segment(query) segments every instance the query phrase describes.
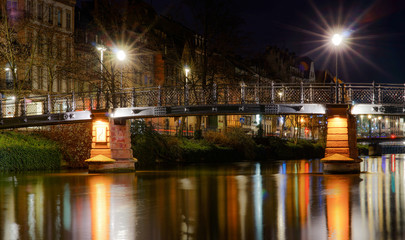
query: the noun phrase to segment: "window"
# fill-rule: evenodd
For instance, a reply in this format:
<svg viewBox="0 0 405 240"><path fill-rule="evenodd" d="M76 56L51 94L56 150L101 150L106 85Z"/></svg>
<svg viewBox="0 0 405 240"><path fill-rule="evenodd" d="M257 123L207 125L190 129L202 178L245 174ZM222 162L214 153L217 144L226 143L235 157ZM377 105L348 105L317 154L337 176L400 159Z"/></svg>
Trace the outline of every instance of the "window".
<svg viewBox="0 0 405 240"><path fill-rule="evenodd" d="M144 75L144 85L147 85L148 81L148 79L147 75Z"/></svg>
<svg viewBox="0 0 405 240"><path fill-rule="evenodd" d="M71 15L70 11L67 11L66 14L66 30L71 30Z"/></svg>
<svg viewBox="0 0 405 240"><path fill-rule="evenodd" d="M51 25L53 25L53 7L50 3L48 6L48 23Z"/></svg>
<svg viewBox="0 0 405 240"><path fill-rule="evenodd" d="M42 21L43 17L43 4L42 2L38 2L37 5L37 19L40 21Z"/></svg>
<svg viewBox="0 0 405 240"><path fill-rule="evenodd" d="M57 9L57 25L58 27L62 27L62 21L61 23L62 19L62 11L61 9Z"/></svg>
<svg viewBox="0 0 405 240"><path fill-rule="evenodd" d="M33 14L33 2L31 1L27 1L27 9L26 13L27 11L27 16L30 18L32 18Z"/></svg>
<svg viewBox="0 0 405 240"><path fill-rule="evenodd" d="M7 3L7 10L16 11L17 9L17 1L15 0L8 0Z"/></svg>

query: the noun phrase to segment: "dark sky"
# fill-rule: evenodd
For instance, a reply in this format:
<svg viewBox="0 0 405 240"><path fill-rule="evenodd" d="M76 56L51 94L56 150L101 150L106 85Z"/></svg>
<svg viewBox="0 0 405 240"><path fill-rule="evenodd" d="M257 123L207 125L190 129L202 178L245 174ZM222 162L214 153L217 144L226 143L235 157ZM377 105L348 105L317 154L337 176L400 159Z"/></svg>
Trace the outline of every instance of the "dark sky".
<svg viewBox="0 0 405 240"><path fill-rule="evenodd" d="M269 0L231 0L232 8L245 22L241 29L249 35L248 49L253 52L262 52L268 44L286 48L298 55L307 55L315 61L315 68L319 70L327 68L335 73L335 56L332 48L323 48L317 51L314 50L323 44L321 35L327 35L322 29L326 29L328 24L331 28L339 23L352 33L350 34L352 52L345 48L339 58L338 74L347 82L366 82L405 83L405 0L311 0L281 0L277 1ZM164 15L171 14L176 16L187 15L184 8L179 10L177 4L182 0L147 0L160 13ZM180 22L187 21L187 16L178 18ZM329 53L333 54L328 58Z"/></svg>

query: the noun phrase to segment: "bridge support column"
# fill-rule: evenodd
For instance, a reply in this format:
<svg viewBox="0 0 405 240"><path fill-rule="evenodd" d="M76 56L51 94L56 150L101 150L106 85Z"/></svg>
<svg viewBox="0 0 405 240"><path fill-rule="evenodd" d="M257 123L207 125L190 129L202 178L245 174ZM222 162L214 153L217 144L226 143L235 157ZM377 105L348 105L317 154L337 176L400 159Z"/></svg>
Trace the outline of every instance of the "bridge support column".
<svg viewBox="0 0 405 240"><path fill-rule="evenodd" d="M356 122L354 116L350 114L350 105L342 104L327 105L327 117L328 115L327 134L325 156L321 161L323 164L323 173L360 173L360 163L362 160L358 158L356 134Z"/></svg>
<svg viewBox="0 0 405 240"><path fill-rule="evenodd" d="M131 148L130 129L130 124L129 120L120 120L108 118L105 112L93 112L94 116L93 119L91 158L85 161L89 164L89 172L130 172L135 171L135 166Z"/></svg>

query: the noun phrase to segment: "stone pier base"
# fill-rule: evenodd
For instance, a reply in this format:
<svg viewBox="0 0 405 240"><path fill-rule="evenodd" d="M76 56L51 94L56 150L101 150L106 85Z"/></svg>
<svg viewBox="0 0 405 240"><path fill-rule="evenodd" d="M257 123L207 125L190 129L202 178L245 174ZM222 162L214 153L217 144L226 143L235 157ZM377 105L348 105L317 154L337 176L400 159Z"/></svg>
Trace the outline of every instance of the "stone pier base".
<svg viewBox="0 0 405 240"><path fill-rule="evenodd" d="M93 136L91 154L91 158L85 161L89 164L89 172L135 172L135 163L132 152L130 134L130 124L129 120L111 119L107 117L105 112L96 113L94 113L93 128Z"/></svg>
<svg viewBox="0 0 405 240"><path fill-rule="evenodd" d="M325 158L321 159L323 166L323 172L327 174L340 173L360 173L360 163L362 160L358 158L356 132L356 125L355 118L350 113L350 106L343 104L335 104L327 106L328 120L326 145L325 154Z"/></svg>

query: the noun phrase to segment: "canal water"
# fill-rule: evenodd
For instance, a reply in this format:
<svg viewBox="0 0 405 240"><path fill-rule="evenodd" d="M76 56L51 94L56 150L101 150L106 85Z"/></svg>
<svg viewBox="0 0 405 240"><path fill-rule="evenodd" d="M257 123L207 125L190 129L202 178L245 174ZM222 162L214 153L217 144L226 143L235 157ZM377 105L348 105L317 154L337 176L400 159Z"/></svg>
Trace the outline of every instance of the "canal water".
<svg viewBox="0 0 405 240"><path fill-rule="evenodd" d="M405 239L405 196L404 192L405 174L405 155L385 155L377 158L366 157L362 165L362 173L355 175L322 175L322 166L318 160L284 161L273 163L245 163L222 165L194 165L168 170L144 171L128 174L90 174L82 172L0 174L0 239L16 239L209 239Z"/></svg>

